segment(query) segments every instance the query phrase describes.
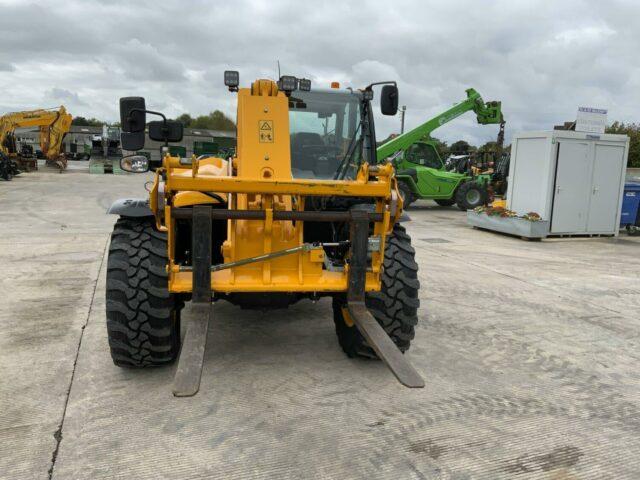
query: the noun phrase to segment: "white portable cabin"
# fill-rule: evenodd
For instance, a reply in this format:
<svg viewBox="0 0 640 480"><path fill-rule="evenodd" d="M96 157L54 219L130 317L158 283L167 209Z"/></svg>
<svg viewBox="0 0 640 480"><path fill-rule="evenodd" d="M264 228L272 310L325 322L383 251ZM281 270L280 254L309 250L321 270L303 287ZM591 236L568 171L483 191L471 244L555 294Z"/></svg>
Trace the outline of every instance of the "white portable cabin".
<svg viewBox="0 0 640 480"><path fill-rule="evenodd" d="M512 141L507 196L507 207L520 215L534 211L550 223L549 235L618 235L629 143L627 135L598 134L561 130L540 132L528 132L515 134Z"/></svg>

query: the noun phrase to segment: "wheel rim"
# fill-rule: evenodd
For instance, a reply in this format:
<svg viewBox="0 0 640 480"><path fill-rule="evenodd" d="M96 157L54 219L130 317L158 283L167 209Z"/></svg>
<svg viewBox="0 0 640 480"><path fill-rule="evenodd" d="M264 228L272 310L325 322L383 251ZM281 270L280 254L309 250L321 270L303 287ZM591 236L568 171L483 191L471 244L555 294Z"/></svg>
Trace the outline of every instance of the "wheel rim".
<svg viewBox="0 0 640 480"><path fill-rule="evenodd" d="M472 189L467 192L466 197L466 201L470 204L475 204L480 202L480 193L477 189Z"/></svg>

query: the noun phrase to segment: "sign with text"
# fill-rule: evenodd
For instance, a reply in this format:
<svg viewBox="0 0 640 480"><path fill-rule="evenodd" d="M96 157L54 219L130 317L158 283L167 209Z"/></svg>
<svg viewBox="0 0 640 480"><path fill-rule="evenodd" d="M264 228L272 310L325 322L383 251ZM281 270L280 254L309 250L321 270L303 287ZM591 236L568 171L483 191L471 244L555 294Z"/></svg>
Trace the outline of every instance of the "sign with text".
<svg viewBox="0 0 640 480"><path fill-rule="evenodd" d="M604 133L607 122L607 109L602 109L586 107L579 107L576 119L575 131L594 133Z"/></svg>

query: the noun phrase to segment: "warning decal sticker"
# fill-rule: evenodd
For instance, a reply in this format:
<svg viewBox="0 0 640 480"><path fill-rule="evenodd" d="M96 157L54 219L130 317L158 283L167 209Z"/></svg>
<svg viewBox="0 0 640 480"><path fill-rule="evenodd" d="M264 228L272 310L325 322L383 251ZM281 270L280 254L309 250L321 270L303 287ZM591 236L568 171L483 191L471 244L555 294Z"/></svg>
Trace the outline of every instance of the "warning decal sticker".
<svg viewBox="0 0 640 480"><path fill-rule="evenodd" d="M259 120L259 143L273 143L274 139L273 124L273 120Z"/></svg>

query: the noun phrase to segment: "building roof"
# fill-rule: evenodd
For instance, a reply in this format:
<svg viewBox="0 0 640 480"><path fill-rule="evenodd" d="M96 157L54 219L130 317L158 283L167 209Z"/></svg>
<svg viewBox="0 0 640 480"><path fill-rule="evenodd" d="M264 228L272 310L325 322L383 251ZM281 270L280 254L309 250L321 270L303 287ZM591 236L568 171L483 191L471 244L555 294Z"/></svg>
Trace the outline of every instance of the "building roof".
<svg viewBox="0 0 640 480"><path fill-rule="evenodd" d="M184 128L184 136L209 137L236 138L236 131L224 131L204 129L198 129ZM101 126L87 126L71 125L70 133L74 134L102 134L103 130Z"/></svg>
<svg viewBox="0 0 640 480"><path fill-rule="evenodd" d="M184 131L184 137L220 138L229 138L236 139L236 131L224 131L204 129L194 129L186 128ZM100 126L85 126L71 125L70 127L69 134L83 135L81 134L90 135L102 135L104 129ZM25 127L19 129L20 134L32 133L39 134L39 127Z"/></svg>
<svg viewBox="0 0 640 480"><path fill-rule="evenodd" d="M236 138L236 131L224 131L216 130L200 129L184 128L184 136L201 136L235 138Z"/></svg>
<svg viewBox="0 0 640 480"><path fill-rule="evenodd" d="M102 134L103 129L102 126L89 126L71 125L70 128L69 133L82 134L80 133L89 134Z"/></svg>

